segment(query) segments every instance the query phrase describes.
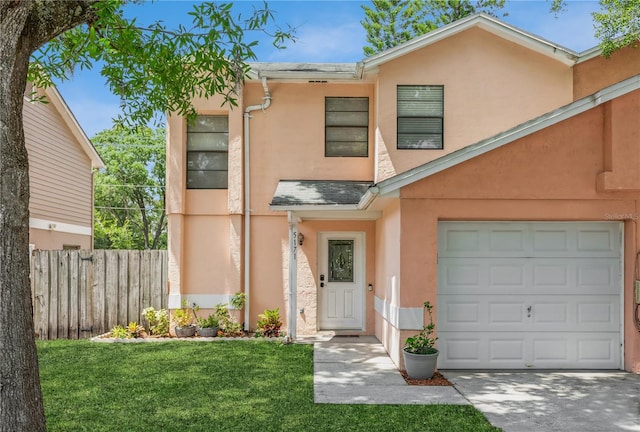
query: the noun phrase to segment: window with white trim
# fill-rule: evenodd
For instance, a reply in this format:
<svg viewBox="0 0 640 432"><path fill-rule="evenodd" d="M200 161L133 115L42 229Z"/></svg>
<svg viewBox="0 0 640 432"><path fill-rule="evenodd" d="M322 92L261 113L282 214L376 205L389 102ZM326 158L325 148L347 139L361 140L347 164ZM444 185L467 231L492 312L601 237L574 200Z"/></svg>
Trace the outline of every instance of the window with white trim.
<svg viewBox="0 0 640 432"><path fill-rule="evenodd" d="M369 97L325 97L325 157L368 157L368 151Z"/></svg>
<svg viewBox="0 0 640 432"><path fill-rule="evenodd" d="M228 116L198 115L193 124L187 124L187 189L228 189Z"/></svg>
<svg viewBox="0 0 640 432"><path fill-rule="evenodd" d="M443 131L444 85L397 85L397 149L443 149Z"/></svg>

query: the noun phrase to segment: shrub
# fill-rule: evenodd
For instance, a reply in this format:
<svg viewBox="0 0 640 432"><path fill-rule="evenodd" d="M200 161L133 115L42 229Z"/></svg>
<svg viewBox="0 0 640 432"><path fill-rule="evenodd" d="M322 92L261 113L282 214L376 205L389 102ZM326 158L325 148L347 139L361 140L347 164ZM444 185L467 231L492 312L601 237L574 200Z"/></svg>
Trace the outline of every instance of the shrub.
<svg viewBox="0 0 640 432"><path fill-rule="evenodd" d="M218 318L219 322L220 332L222 336L226 336L230 337L243 335L243 330L242 325L233 320L230 315L227 305L223 304L219 304L215 306L214 311L215 314Z"/></svg>
<svg viewBox="0 0 640 432"><path fill-rule="evenodd" d="M256 332L256 336L267 337L279 337L281 334L280 329L282 325L280 318L279 312L279 308L275 308L277 309L271 310L266 309L263 314L259 314L258 319Z"/></svg>
<svg viewBox="0 0 640 432"><path fill-rule="evenodd" d="M242 292L237 293L231 297L230 302L234 309L238 310L243 309L246 303L246 294Z"/></svg>
<svg viewBox="0 0 640 432"><path fill-rule="evenodd" d="M143 315L147 322L149 326L149 334L156 336L162 336L166 335L169 331L169 323L168 314L166 309L161 309L156 311L153 307L148 307L143 310Z"/></svg>
<svg viewBox="0 0 640 432"><path fill-rule="evenodd" d="M143 326L139 325L135 322L131 322L125 327L117 325L111 329L111 337L116 338L123 339L127 339L143 337L145 330Z"/></svg>

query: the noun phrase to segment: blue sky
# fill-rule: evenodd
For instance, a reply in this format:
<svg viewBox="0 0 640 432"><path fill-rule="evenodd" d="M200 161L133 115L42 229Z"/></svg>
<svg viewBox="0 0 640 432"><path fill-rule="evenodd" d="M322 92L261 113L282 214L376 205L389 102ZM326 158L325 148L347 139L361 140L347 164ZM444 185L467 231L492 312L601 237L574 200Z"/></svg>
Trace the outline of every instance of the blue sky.
<svg viewBox="0 0 640 432"><path fill-rule="evenodd" d="M256 51L259 61L274 62L355 62L363 59L362 48L366 43L364 30L359 22L365 17L360 5L369 5L370 1L340 0L330 0L318 1L299 0L295 1L269 1L269 7L276 12L276 20L280 25L288 24L297 28L296 43L289 43L286 50L277 50L268 43L260 43ZM591 13L599 8L598 1L568 1L567 11L557 16L549 12L549 1L533 1L507 0L505 11L509 14L501 19L510 24L576 51L583 51L596 45ZM94 69L90 71L77 71L71 80L58 84L59 90L89 138L100 131L111 127L111 119L119 114L119 100L110 93L98 71ZM187 13L192 7L192 1L163 0L141 5L129 5L125 14L130 17L134 16L143 21L163 20L170 26L181 22L186 24L191 21ZM248 11L256 2L246 1L235 1L238 11ZM258 34L248 36L260 39Z"/></svg>

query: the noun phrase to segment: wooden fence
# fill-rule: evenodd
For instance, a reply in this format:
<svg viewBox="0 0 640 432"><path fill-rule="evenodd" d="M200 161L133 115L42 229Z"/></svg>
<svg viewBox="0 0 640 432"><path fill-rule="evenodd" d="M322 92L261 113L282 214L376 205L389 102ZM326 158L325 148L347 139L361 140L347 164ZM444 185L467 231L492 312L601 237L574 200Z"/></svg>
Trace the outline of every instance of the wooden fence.
<svg viewBox="0 0 640 432"><path fill-rule="evenodd" d="M31 258L31 279L36 337L42 339L71 339L86 338L105 333L118 324L125 325L132 321L142 323L142 310L150 305L157 309L167 307L168 286L167 281L167 251L93 250L89 251L35 250Z"/></svg>

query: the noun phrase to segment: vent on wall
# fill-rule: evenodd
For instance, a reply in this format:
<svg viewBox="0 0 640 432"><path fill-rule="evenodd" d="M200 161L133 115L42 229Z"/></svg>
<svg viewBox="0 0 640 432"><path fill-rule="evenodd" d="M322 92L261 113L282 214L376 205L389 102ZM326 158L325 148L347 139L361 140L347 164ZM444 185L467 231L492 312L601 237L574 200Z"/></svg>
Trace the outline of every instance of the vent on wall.
<svg viewBox="0 0 640 432"><path fill-rule="evenodd" d="M327 83L327 80L310 80L307 82L312 83Z"/></svg>

